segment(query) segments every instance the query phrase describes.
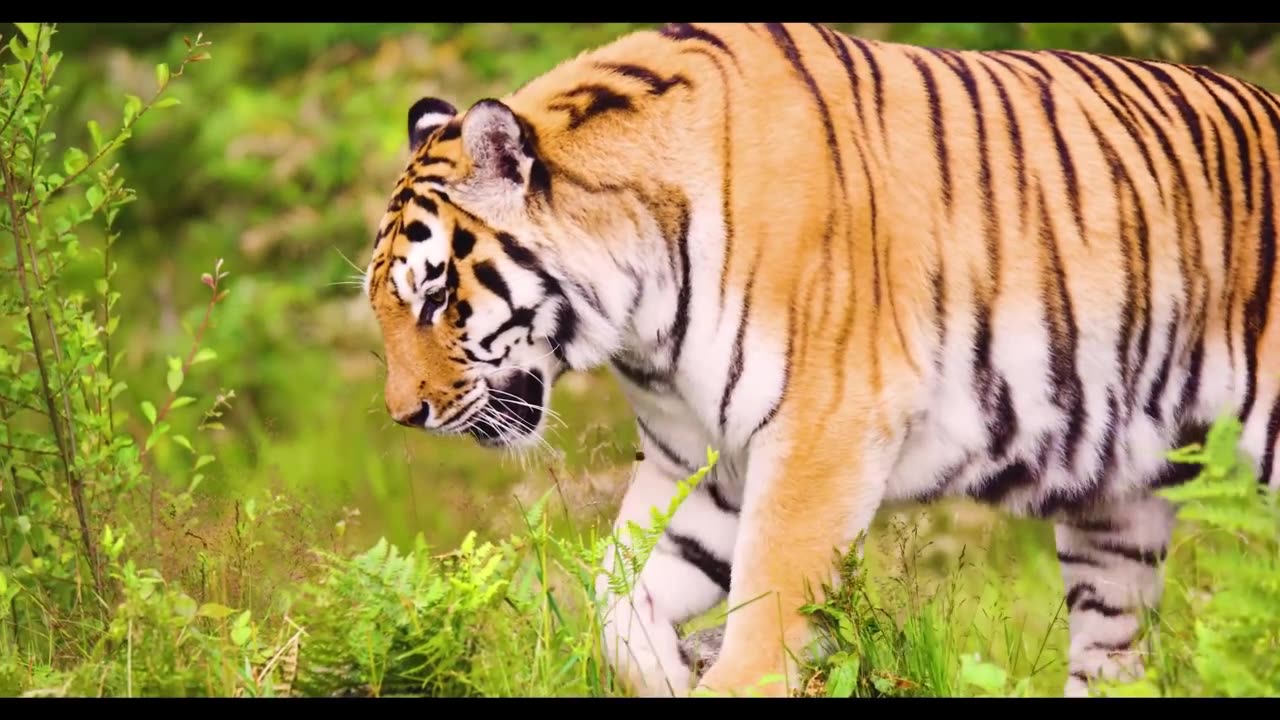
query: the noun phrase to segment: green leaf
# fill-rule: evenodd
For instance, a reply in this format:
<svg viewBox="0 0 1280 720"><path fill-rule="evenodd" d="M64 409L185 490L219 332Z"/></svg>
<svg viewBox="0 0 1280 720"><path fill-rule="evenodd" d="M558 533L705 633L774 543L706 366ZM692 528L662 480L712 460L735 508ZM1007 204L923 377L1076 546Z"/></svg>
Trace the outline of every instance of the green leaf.
<svg viewBox="0 0 1280 720"><path fill-rule="evenodd" d="M29 42L35 42L39 33L38 23L13 23L19 29Z"/></svg>
<svg viewBox="0 0 1280 720"><path fill-rule="evenodd" d="M961 676L964 681L977 686L989 693L996 693L1002 690L1006 684L1007 674L1003 668L988 662L982 662L975 656L965 656L962 661Z"/></svg>
<svg viewBox="0 0 1280 720"><path fill-rule="evenodd" d="M235 612L232 608L216 603L207 603L200 606L196 613L197 616L215 619L223 619Z"/></svg>
<svg viewBox="0 0 1280 720"><path fill-rule="evenodd" d="M31 529L31 523L29 518L25 515L19 515L16 520L20 533L25 534L29 533Z"/></svg>
<svg viewBox="0 0 1280 720"><path fill-rule="evenodd" d="M30 62L34 57L35 49L29 45L25 46L20 42L19 38L16 36L10 39L9 48L13 55L23 62Z"/></svg>
<svg viewBox="0 0 1280 720"><path fill-rule="evenodd" d="M174 598L173 605L175 614L184 619L189 620L193 618L197 612L196 601L184 593L180 593Z"/></svg>
<svg viewBox="0 0 1280 720"><path fill-rule="evenodd" d="M252 632L252 628L249 621L251 612L245 609L234 621L231 633L231 639L234 644L238 646L244 646L248 641Z"/></svg>
<svg viewBox="0 0 1280 720"><path fill-rule="evenodd" d="M158 100L153 106L158 109L166 108L180 105L179 99L171 97Z"/></svg>
<svg viewBox="0 0 1280 720"><path fill-rule="evenodd" d="M135 95L129 94L126 97L126 101L123 113L123 121L126 126L132 123L136 118L142 108L142 99Z"/></svg>
<svg viewBox="0 0 1280 720"><path fill-rule="evenodd" d="M140 404L142 411L150 423L154 425L156 421L156 410L153 404L149 401L142 401Z"/></svg>
<svg viewBox="0 0 1280 720"><path fill-rule="evenodd" d="M214 461L215 460L214 456L208 455L201 455L197 460L194 467L195 470L198 470L202 467Z"/></svg>
<svg viewBox="0 0 1280 720"><path fill-rule="evenodd" d="M160 89L164 89L168 83L170 76L170 71L168 65L165 63L161 63L155 66L155 73L157 84Z"/></svg>
<svg viewBox="0 0 1280 720"><path fill-rule="evenodd" d="M87 125L92 141L93 139L95 151L100 150L103 144L103 140L99 124L94 120L89 120Z"/></svg>
<svg viewBox="0 0 1280 720"><path fill-rule="evenodd" d="M65 172L69 175L82 171L88 165L88 157L83 151L76 147L72 147L65 150L63 161L63 167Z"/></svg>
<svg viewBox="0 0 1280 720"><path fill-rule="evenodd" d="M171 392L176 392L181 386L184 378L184 374L181 367L171 367L168 371L166 377L166 382L168 387Z"/></svg>
<svg viewBox="0 0 1280 720"><path fill-rule="evenodd" d="M189 440L185 436L178 434L180 435L174 435L173 440L174 442L189 451L194 453L194 450Z"/></svg>
<svg viewBox="0 0 1280 720"><path fill-rule="evenodd" d="M216 359L217 355L216 351L211 348L201 348L193 358L191 364L193 365Z"/></svg>
<svg viewBox="0 0 1280 720"><path fill-rule="evenodd" d="M851 697L856 688L859 665L858 658L854 657L838 665L831 670L826 686L826 696L831 697L846 698Z"/></svg>
<svg viewBox="0 0 1280 720"><path fill-rule="evenodd" d="M86 198L91 209L96 209L100 206L105 196L101 188L97 186L91 186L86 191Z"/></svg>
<svg viewBox="0 0 1280 720"><path fill-rule="evenodd" d="M170 408L172 410L194 403L196 398L189 396L179 396L171 403Z"/></svg>

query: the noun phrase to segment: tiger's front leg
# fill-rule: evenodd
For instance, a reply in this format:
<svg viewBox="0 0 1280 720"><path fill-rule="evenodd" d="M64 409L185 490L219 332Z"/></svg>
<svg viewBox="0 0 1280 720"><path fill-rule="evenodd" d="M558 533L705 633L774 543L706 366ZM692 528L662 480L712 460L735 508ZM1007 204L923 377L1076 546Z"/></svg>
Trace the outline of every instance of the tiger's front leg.
<svg viewBox="0 0 1280 720"><path fill-rule="evenodd" d="M838 554L849 552L861 533L868 528L880 504L897 443L872 440L865 421L828 417L818 429L812 421L782 423L781 417L752 443L738 539L735 545L727 624L719 656L697 687L716 695L741 694L786 695L800 683L800 661L813 637L808 618L799 612L803 604L823 600L823 585L834 587L838 580Z"/></svg>
<svg viewBox="0 0 1280 720"><path fill-rule="evenodd" d="M637 576L623 556L634 545L627 523L632 522L647 530L652 524L651 510L666 511L677 491L677 483L698 471L685 461L671 456L670 446L656 444L646 436L645 455L623 500L613 530L616 543L604 558L606 573L597 583L597 596L604 598L603 637L607 661L630 691L641 696L686 696L696 680L693 657L681 644L675 626L708 611L725 598L729 584L731 555L737 523L737 516L710 489L716 472L705 476L700 486L683 501ZM619 595L609 584L609 575L626 579L630 594Z"/></svg>

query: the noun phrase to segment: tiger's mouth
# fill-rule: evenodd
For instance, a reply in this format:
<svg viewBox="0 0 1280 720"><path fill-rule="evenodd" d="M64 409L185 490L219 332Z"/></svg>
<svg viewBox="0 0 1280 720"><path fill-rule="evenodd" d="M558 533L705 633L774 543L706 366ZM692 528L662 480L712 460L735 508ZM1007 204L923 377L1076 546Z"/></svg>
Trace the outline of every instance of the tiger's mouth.
<svg viewBox="0 0 1280 720"><path fill-rule="evenodd" d="M511 445L535 433L543 417L544 377L539 370L522 370L514 372L506 378L492 381L486 406L466 429L482 446L499 447Z"/></svg>

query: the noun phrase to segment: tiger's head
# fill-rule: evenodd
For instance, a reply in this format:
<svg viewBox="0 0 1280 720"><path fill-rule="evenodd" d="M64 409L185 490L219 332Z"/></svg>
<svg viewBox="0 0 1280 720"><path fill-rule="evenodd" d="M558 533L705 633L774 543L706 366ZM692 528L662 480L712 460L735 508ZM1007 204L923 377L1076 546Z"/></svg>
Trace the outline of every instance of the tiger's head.
<svg viewBox="0 0 1280 720"><path fill-rule="evenodd" d="M595 359L583 355L601 343L582 342L585 334L609 326L607 311L595 290L579 283L557 263L548 244L573 231L559 232L547 208L550 190L546 167L538 160L532 128L500 100L481 100L460 116L451 103L435 98L422 98L408 112L408 137L412 158L399 179L379 228L363 285L381 331L386 363L385 405L395 422L444 435L470 435L488 447L519 447L539 441L554 381L568 368L592 365Z"/></svg>

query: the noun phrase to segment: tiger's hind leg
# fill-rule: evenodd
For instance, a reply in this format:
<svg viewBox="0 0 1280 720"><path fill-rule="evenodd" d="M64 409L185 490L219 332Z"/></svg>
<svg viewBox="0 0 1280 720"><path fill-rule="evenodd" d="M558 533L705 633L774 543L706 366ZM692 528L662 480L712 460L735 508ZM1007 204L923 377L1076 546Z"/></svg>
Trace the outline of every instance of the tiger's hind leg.
<svg viewBox="0 0 1280 720"><path fill-rule="evenodd" d="M627 523L632 522L647 530L651 525L651 510L666 511L677 490L677 482L696 471L655 462L659 449L649 447L623 500L613 531L618 545L610 548L603 562L607 574L598 580L597 595L603 602L603 638L606 661L629 691L640 696L686 696L697 680L697 667L706 650L691 642L682 642L675 627L709 610L726 597L730 579L730 558L737 526L737 515L725 509L707 484L715 479L714 471L684 500L638 573L623 559L634 545ZM609 575L626 580L628 593L620 594L609 583Z"/></svg>
<svg viewBox="0 0 1280 720"><path fill-rule="evenodd" d="M1157 606L1164 587L1159 565L1166 553L1175 521L1175 509L1161 497L1149 496L1114 503L1080 513L1054 526L1058 557L1064 581L1069 619L1069 675L1063 692L1067 697L1087 697L1089 682L1096 679L1127 681L1140 679L1146 669L1138 643L1144 611Z"/></svg>

